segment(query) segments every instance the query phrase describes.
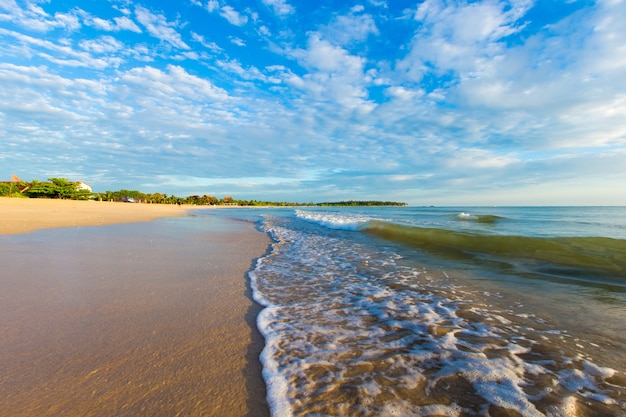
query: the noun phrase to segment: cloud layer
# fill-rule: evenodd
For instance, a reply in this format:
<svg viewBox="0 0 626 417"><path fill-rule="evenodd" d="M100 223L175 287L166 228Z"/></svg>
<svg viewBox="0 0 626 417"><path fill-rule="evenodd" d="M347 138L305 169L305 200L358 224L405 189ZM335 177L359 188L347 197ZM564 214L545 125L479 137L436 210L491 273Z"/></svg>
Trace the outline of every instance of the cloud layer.
<svg viewBox="0 0 626 417"><path fill-rule="evenodd" d="M239 198L308 201L343 199L393 199L418 204L626 204L626 45L626 2L618 0L553 4L524 0L471 2L427 0L399 9L391 2L365 1L330 7L286 0L157 2L145 3L116 0L100 5L54 1L0 0L0 175L7 180L12 172L25 179L61 176L89 182L98 190L129 188L179 194L229 194Z"/></svg>

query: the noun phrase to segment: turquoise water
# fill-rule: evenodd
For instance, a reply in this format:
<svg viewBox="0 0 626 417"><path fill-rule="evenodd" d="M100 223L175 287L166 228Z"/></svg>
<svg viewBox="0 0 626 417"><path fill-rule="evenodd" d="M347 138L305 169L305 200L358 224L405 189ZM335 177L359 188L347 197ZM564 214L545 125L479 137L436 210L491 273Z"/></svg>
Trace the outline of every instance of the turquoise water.
<svg viewBox="0 0 626 417"><path fill-rule="evenodd" d="M249 274L255 298L264 307L257 324L267 340L262 359L273 414L278 416L307 415L508 415L539 416L626 415L626 207L386 207L372 208L231 209L198 211L203 215L219 215L253 221L274 240L271 250Z"/></svg>

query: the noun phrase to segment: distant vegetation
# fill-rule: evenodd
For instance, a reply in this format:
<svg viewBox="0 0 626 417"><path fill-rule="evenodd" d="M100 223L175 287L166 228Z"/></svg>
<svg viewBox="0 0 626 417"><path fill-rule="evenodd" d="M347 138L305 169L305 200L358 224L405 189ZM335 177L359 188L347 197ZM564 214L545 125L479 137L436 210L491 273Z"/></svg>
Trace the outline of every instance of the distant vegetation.
<svg viewBox="0 0 626 417"><path fill-rule="evenodd" d="M0 182L0 196L30 198L40 198L107 201L139 203L207 205L248 206L275 206L279 207L298 206L406 206L407 203L386 201L350 201L315 203L278 202L254 200L239 200L229 196L219 198L211 195L179 197L162 193L145 193L134 190L107 191L100 193L94 193L80 187L81 183L69 181L64 178L49 178L47 182L41 182L37 180L30 182L21 181L17 182Z"/></svg>
<svg viewBox="0 0 626 417"><path fill-rule="evenodd" d="M383 201L350 201L331 202L317 203L316 206L406 206L407 204L403 202Z"/></svg>

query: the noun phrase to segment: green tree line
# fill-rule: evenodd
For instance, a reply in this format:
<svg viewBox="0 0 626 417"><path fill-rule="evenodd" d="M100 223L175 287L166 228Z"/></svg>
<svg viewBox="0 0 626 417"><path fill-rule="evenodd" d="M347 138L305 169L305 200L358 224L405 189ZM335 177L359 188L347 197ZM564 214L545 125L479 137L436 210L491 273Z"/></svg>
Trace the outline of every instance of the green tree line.
<svg viewBox="0 0 626 417"><path fill-rule="evenodd" d="M37 180L30 182L6 182L0 183L0 196L38 198L85 200L89 199L103 201L141 203L164 204L213 205L256 206L290 207L294 206L403 206L407 203L386 201L349 201L314 203L279 202L271 201L236 199L230 196L220 198L206 194L202 196L196 195L181 197L159 193L146 193L136 190L107 191L98 193L93 193L80 187L78 182L73 182L63 178L49 178L47 182L41 182Z"/></svg>
<svg viewBox="0 0 626 417"><path fill-rule="evenodd" d="M317 203L316 206L406 206L407 204L403 202L385 201L367 200L369 201L357 201L351 200L349 201L331 202Z"/></svg>
<svg viewBox="0 0 626 417"><path fill-rule="evenodd" d="M64 178L49 178L47 182L41 182L37 180L30 182L21 181L17 182L6 182L0 183L0 195L12 197L40 198L63 199L86 200L91 198L92 194L89 190L83 189L79 187L79 183L70 181Z"/></svg>

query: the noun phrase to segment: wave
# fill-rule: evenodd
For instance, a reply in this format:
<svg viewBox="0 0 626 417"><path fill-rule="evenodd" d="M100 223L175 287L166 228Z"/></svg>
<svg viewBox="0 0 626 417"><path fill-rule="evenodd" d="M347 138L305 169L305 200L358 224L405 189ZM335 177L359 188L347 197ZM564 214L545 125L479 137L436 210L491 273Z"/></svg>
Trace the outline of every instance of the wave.
<svg viewBox="0 0 626 417"><path fill-rule="evenodd" d="M295 210L296 217L312 222L331 229L335 229L353 231L358 231L363 229L372 218L364 215L332 212L318 212L299 210Z"/></svg>
<svg viewBox="0 0 626 417"><path fill-rule="evenodd" d="M436 228L424 228L408 226L373 220L369 222L363 227L363 231L386 239L413 246L428 251L445 255L454 259L482 259L501 262L534 272L571 276L599 275L603 277L618 278L623 283L626 278L626 240L601 237L559 237L547 238L523 236L487 235L475 233L459 232Z"/></svg>
<svg viewBox="0 0 626 417"><path fill-rule="evenodd" d="M457 219L463 221L468 221L480 223L485 224L493 224L504 219L503 217L495 215L475 215L464 212L460 213L452 216Z"/></svg>

